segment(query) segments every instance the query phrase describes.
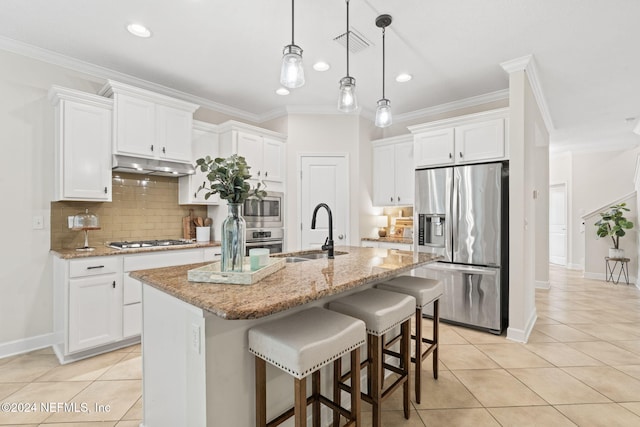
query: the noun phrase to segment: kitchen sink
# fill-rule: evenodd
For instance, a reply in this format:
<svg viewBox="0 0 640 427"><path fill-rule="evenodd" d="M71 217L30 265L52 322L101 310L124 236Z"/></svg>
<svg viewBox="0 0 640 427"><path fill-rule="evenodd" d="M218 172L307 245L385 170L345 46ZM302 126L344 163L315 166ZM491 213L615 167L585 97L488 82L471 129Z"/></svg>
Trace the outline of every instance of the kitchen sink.
<svg viewBox="0 0 640 427"><path fill-rule="evenodd" d="M292 263L301 262L318 259L327 259L328 255L327 252L321 251L323 252L317 251L319 252L312 252L286 257L286 263ZM348 252L335 251L334 256L344 255L348 253Z"/></svg>

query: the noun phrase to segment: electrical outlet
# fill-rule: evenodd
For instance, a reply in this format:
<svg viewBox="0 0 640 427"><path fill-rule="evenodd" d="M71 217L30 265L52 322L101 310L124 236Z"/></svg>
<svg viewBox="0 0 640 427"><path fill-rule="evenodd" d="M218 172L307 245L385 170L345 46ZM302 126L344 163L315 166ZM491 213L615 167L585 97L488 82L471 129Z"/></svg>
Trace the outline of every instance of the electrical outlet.
<svg viewBox="0 0 640 427"><path fill-rule="evenodd" d="M191 327L191 342L193 350L198 354L202 353L201 352L200 326L196 324L192 324Z"/></svg>
<svg viewBox="0 0 640 427"><path fill-rule="evenodd" d="M44 227L44 220L43 216L33 216L32 225L33 229L36 230L43 229Z"/></svg>
<svg viewBox="0 0 640 427"><path fill-rule="evenodd" d="M74 216L68 216L68 227L69 229L73 228Z"/></svg>

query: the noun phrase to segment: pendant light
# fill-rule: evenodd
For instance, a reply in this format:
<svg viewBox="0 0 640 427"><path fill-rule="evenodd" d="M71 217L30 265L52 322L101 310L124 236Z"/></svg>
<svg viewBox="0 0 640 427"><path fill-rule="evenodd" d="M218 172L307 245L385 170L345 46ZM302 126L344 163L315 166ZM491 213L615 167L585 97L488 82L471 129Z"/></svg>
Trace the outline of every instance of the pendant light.
<svg viewBox="0 0 640 427"><path fill-rule="evenodd" d="M338 110L347 113L357 109L357 100L355 90L356 89L355 82L355 78L349 76L349 41L350 37L349 22L349 0L346 0L346 20L347 24L346 35L346 43L347 75L340 80L340 87L338 103Z"/></svg>
<svg viewBox="0 0 640 427"><path fill-rule="evenodd" d="M375 120L375 126L383 128L392 124L392 118L390 102L389 100L385 98L385 37L386 27L390 25L392 21L392 16L384 14L386 15L381 15L376 18L376 26L382 28L382 46L383 50L382 61L382 99L378 100L377 104Z"/></svg>
<svg viewBox="0 0 640 427"><path fill-rule="evenodd" d="M302 49L294 43L294 0L292 0L292 5L291 9L292 15L292 31L291 44L284 47L280 78L280 82L284 87L292 89L300 87L304 85L305 81L302 59Z"/></svg>

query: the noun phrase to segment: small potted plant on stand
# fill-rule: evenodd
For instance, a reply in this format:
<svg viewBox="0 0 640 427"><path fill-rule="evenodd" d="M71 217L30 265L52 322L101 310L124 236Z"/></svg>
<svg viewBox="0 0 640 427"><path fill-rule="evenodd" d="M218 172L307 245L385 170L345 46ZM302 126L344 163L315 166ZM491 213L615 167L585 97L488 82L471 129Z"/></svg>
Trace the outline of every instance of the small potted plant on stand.
<svg viewBox="0 0 640 427"><path fill-rule="evenodd" d="M266 191L260 189L261 182L253 189L247 181L251 176L249 172L250 166L248 166L244 157L235 154L227 158L217 158L213 159L209 156L196 160L196 167L207 174L208 184L204 181L197 191L206 190L205 200L214 194L219 194L220 198L228 202L228 215L222 225L221 241L222 245L221 262L221 272L242 272L245 253L246 239L246 224L241 212L244 201L249 198L261 199L266 195Z"/></svg>
<svg viewBox="0 0 640 427"><path fill-rule="evenodd" d="M626 207L626 203L621 203L610 207L610 211L602 212L600 213L601 219L596 222L594 226L598 227L596 233L598 237L611 237L613 242L614 247L609 249L609 258L616 258L614 259L624 258L624 250L619 248L619 238L626 234L625 230L632 229L634 225L633 222L627 220L624 216L624 212L629 212L630 210Z"/></svg>

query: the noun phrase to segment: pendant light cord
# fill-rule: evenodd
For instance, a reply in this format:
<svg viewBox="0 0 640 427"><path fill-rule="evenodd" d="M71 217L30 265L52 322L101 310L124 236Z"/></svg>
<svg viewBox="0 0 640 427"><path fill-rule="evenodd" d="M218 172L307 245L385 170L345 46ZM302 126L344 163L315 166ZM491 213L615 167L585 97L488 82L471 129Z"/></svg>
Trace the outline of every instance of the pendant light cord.
<svg viewBox="0 0 640 427"><path fill-rule="evenodd" d="M294 45L295 45L294 38L294 4L295 0L292 0L292 6L291 10L292 20L291 19L292 25L292 34L291 38L292 40L291 44Z"/></svg>
<svg viewBox="0 0 640 427"><path fill-rule="evenodd" d="M386 27L383 27L382 31L383 51L382 60L383 58L382 71L382 98L385 99L385 47L385 39Z"/></svg>
<svg viewBox="0 0 640 427"><path fill-rule="evenodd" d="M346 16L347 20L346 37L346 48L347 68L347 77L349 77L349 41L350 37L349 24L349 0L346 0L347 10Z"/></svg>

